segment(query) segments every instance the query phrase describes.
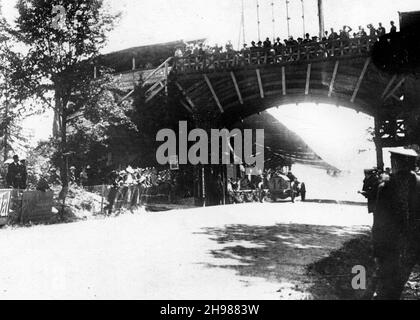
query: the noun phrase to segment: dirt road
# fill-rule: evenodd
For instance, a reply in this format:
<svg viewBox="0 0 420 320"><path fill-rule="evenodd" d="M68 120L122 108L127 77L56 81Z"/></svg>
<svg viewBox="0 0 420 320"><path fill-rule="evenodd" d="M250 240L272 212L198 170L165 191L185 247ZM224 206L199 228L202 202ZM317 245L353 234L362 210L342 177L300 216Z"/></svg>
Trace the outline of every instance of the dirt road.
<svg viewBox="0 0 420 320"><path fill-rule="evenodd" d="M185 299L312 299L311 287L315 284L305 271L307 265L324 257L350 239L366 231L367 226L372 222L364 207L329 204L301 203L264 203L152 213L140 212L134 215L62 225L0 230L0 259L1 263L0 280L0 299Z"/></svg>

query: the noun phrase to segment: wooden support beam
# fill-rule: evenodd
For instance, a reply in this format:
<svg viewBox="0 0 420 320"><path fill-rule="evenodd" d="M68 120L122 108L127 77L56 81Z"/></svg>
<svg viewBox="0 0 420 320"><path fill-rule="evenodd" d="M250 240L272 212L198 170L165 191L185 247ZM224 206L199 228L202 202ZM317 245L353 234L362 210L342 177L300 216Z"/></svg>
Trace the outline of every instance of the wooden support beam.
<svg viewBox="0 0 420 320"><path fill-rule="evenodd" d="M237 80L234 73L232 72L230 72L232 80L234 84L235 89L238 96L239 101L242 105L244 104L241 92L240 91L237 81Z"/></svg>
<svg viewBox="0 0 420 320"><path fill-rule="evenodd" d="M406 79L406 77L403 77L398 83L392 90L392 91L383 99L386 100L393 96L398 89L402 86Z"/></svg>
<svg viewBox="0 0 420 320"><path fill-rule="evenodd" d="M286 79L285 68L283 65L282 70L282 93L284 97L286 94Z"/></svg>
<svg viewBox="0 0 420 320"><path fill-rule="evenodd" d="M193 102L189 96L188 96L186 92L183 88L179 83L180 82L177 82L175 83L177 87L181 92L184 96L189 104L192 108L192 109L196 109L196 108Z"/></svg>
<svg viewBox="0 0 420 320"><path fill-rule="evenodd" d="M207 75L205 74L203 74L203 76L212 94L215 101L221 112L222 113L224 113L224 110L220 102L212 85Z"/></svg>
<svg viewBox="0 0 420 320"><path fill-rule="evenodd" d="M331 81L330 83L328 97L331 98L334 89L335 81L337 76L339 64L339 60L337 60L335 64L335 65Z"/></svg>
<svg viewBox="0 0 420 320"><path fill-rule="evenodd" d="M361 86L362 82L364 78L369 65L371 61L371 57L367 58L366 60L360 76L357 83L353 94L351 100L352 103L354 103Z"/></svg>
<svg viewBox="0 0 420 320"><path fill-rule="evenodd" d="M146 102L146 103L150 101L160 92L164 89L164 88L163 84L162 86L151 93L149 97L147 97Z"/></svg>
<svg viewBox="0 0 420 320"><path fill-rule="evenodd" d="M261 74L259 69L256 69L256 71L258 82L260 93L261 99L265 99L263 98L265 97L262 83Z"/></svg>
<svg viewBox="0 0 420 320"><path fill-rule="evenodd" d="M191 108L186 104L188 103L185 103L185 102L181 100L182 101L180 101L182 105L189 113L193 114L193 112Z"/></svg>
<svg viewBox="0 0 420 320"><path fill-rule="evenodd" d="M389 82L386 87L381 97L383 99L386 95L390 89L392 85L395 81L397 77L397 75L394 75Z"/></svg>
<svg viewBox="0 0 420 320"><path fill-rule="evenodd" d="M308 64L307 70L306 83L305 91L305 95L308 95L309 93L310 85L311 69L311 64Z"/></svg>

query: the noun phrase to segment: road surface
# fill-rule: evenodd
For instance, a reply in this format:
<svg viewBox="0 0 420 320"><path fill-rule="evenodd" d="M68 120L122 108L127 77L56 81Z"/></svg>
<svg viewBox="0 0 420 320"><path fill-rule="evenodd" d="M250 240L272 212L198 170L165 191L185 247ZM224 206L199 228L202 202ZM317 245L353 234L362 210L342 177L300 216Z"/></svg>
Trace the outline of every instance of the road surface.
<svg viewBox="0 0 420 320"><path fill-rule="evenodd" d="M217 299L311 299L312 279L304 272L307 265L328 255L330 251L338 248L346 241L364 231L373 222L363 206L307 203L260 203L153 213L140 212L133 215L86 221L69 224L0 230L0 299Z"/></svg>

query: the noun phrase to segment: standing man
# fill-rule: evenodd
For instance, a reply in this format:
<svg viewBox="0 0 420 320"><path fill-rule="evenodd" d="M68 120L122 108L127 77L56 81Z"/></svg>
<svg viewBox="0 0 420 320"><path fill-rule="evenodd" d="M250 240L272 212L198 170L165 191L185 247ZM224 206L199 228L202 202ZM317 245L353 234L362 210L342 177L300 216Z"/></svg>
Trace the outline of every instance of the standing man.
<svg viewBox="0 0 420 320"><path fill-rule="evenodd" d="M374 285L376 290L374 298L380 300L399 300L414 266L419 261L420 221L420 178L414 172L418 155L414 150L399 148L391 152L392 172L390 179L380 184L378 192L377 206L374 215L374 222L372 230L372 236L376 271Z"/></svg>
<svg viewBox="0 0 420 320"><path fill-rule="evenodd" d="M380 37L386 34L386 31L381 22L380 21L379 26L377 30L377 36Z"/></svg>
<svg viewBox="0 0 420 320"><path fill-rule="evenodd" d="M301 201L304 201L302 202L306 201L306 186L304 182L302 182L300 188L301 197Z"/></svg>
<svg viewBox="0 0 420 320"><path fill-rule="evenodd" d="M19 189L21 185L22 172L22 168L17 155L14 155L13 158L14 161L9 165L6 179L8 187L16 189Z"/></svg>
<svg viewBox="0 0 420 320"><path fill-rule="evenodd" d="M365 177L365 178L363 182L363 186L361 194L368 200L368 213L373 213L375 210L377 197L378 187L380 183L380 179L378 175L378 173L376 169L367 169L364 171Z"/></svg>
<svg viewBox="0 0 420 320"><path fill-rule="evenodd" d="M397 32L397 29L395 25L394 21L392 21L390 22L391 26L390 33L392 34Z"/></svg>

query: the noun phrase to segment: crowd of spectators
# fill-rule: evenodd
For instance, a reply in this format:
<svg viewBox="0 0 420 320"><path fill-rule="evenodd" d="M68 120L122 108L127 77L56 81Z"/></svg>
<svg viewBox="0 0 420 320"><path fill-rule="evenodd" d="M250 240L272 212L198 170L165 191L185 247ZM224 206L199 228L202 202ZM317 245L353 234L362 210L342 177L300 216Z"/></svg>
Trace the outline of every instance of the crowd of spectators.
<svg viewBox="0 0 420 320"><path fill-rule="evenodd" d="M350 26L344 25L338 32L332 28L328 31L326 31L321 39L317 36L312 36L307 32L304 37L300 37L296 39L292 36L287 39L282 40L278 37L272 41L269 37L264 41L252 41L250 46L244 43L240 53L256 51L278 51L286 47L338 40L341 41L347 41L351 39L364 38L368 38L374 41L387 33L386 29L380 22L377 27L376 27L371 24L367 24L366 29L362 26L359 26L357 30L353 30ZM189 44L185 47L178 47L174 56L180 58L194 56L215 55L223 53L237 53L230 40L225 46L214 45L216 46L210 46L204 43ZM394 22L394 21L390 21L390 34L398 32Z"/></svg>

